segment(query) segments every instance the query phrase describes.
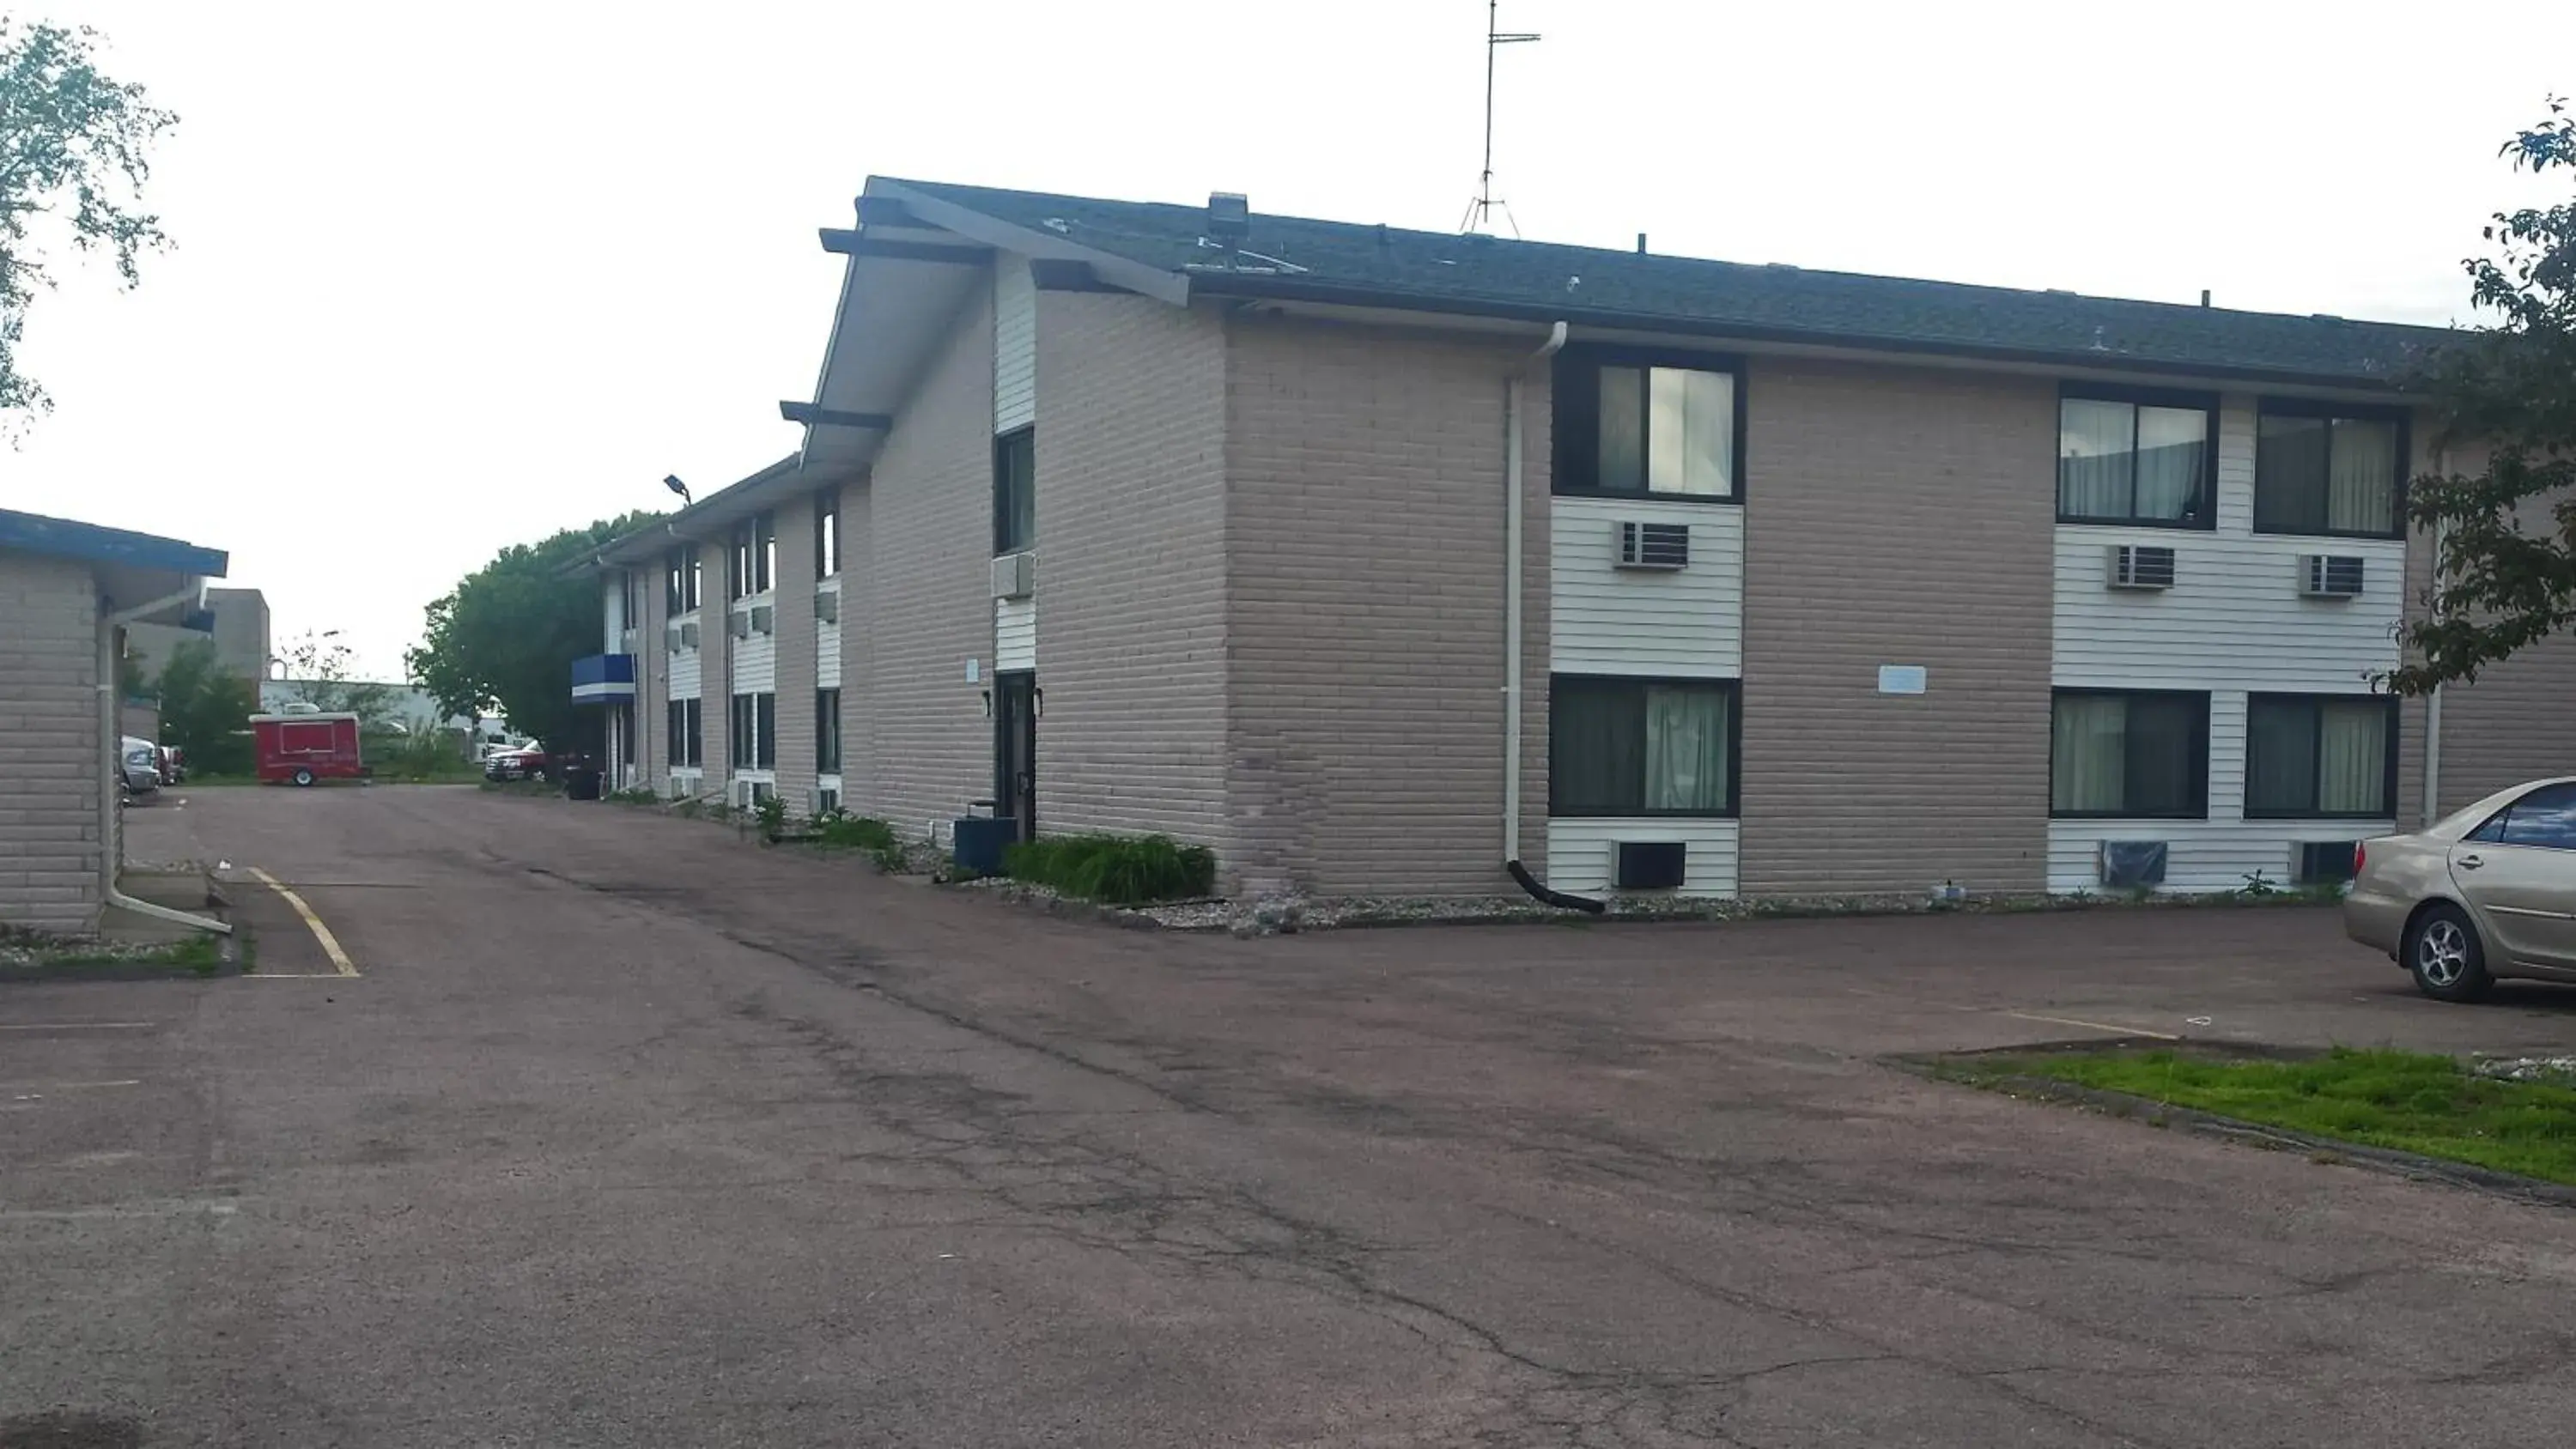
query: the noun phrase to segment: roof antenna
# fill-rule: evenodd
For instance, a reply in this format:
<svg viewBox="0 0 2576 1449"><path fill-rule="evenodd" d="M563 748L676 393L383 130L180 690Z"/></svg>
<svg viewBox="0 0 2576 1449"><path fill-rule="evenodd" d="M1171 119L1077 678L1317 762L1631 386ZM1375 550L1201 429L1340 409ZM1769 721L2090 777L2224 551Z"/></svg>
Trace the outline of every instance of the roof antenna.
<svg viewBox="0 0 2576 1449"><path fill-rule="evenodd" d="M1495 51L1504 44L1536 42L1542 38L1538 33L1505 33L1498 29L1498 0L1488 0L1487 62L1483 166L1478 191L1468 208L1461 229L1462 233L1477 233L1488 229L1494 212L1500 210L1516 239L1520 235L1507 203L1494 198L1492 185L1494 173L1492 165L1495 73Z"/></svg>

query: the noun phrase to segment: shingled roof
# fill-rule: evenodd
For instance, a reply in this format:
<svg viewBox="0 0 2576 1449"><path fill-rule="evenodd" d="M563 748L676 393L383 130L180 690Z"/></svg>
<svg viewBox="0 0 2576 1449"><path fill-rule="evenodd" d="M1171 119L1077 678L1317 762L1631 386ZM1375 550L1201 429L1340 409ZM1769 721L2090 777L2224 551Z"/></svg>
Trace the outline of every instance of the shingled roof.
<svg viewBox="0 0 2576 1449"><path fill-rule="evenodd" d="M1254 213L1239 258L1204 240L1206 211L1198 206L1117 201L916 181L871 182L871 196L914 192L1026 230L1048 232L1103 254L1188 277L1191 293L1306 300L1548 320L1748 341L1798 342L2325 386L2397 387L2453 330L2315 316L2297 316L1636 253Z"/></svg>

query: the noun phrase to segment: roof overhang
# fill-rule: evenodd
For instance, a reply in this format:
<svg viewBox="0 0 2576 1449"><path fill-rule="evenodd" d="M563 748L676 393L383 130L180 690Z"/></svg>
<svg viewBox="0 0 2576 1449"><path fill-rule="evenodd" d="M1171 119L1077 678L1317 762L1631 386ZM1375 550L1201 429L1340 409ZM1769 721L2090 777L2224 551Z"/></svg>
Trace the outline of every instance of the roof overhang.
<svg viewBox="0 0 2576 1449"><path fill-rule="evenodd" d="M155 601L167 601L150 613L132 616L128 621L204 628L203 594L207 579L226 576L228 554L174 539L11 510L0 510L0 548L51 557L88 565L100 599L108 612L128 611Z"/></svg>
<svg viewBox="0 0 2576 1449"><path fill-rule="evenodd" d="M613 540L564 571L571 574L651 562L676 545L719 537L731 526L785 501L827 485L830 478L804 466L797 455L789 455L678 511Z"/></svg>
<svg viewBox="0 0 2576 1449"><path fill-rule="evenodd" d="M984 288L995 255L1014 252L1044 267L1079 268L1099 285L1186 306L1191 292L1189 278L1090 247L1043 228L1021 227L882 178L871 178L855 204L857 226L822 230L823 249L845 259L844 277L813 397L808 403L782 403L782 415L806 428L800 456L808 466L850 471L871 464L894 418L964 312Z"/></svg>

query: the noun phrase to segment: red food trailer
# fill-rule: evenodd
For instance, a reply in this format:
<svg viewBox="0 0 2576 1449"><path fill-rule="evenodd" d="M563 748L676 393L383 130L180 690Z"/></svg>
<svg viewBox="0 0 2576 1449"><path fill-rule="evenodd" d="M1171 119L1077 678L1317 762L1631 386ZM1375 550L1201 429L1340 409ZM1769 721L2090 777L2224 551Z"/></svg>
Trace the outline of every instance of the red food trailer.
<svg viewBox="0 0 2576 1449"><path fill-rule="evenodd" d="M251 715L257 757L256 772L259 781L309 786L318 780L361 778L368 774L360 755L360 717L352 713L311 713Z"/></svg>

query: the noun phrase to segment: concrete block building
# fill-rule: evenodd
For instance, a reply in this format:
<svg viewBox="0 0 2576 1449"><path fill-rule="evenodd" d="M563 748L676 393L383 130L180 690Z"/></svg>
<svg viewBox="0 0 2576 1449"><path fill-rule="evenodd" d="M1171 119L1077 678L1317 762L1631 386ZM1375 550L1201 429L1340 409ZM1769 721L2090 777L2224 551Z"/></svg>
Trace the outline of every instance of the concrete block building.
<svg viewBox="0 0 2576 1449"><path fill-rule="evenodd" d="M1512 860L1559 890L1761 894L2095 889L2145 873L2173 890L2333 876L2355 841L2532 775L2569 772L2576 641L2559 640L2428 706L2372 693L2431 566L2402 523L2404 480L2449 465L2400 379L2445 334L2422 328L1754 266L1255 214L1238 198L1162 206L878 178L823 244L847 265L814 396L781 404L795 451L602 554L608 632L575 692L609 710L619 784L880 815L916 835L987 808L1033 832L1162 831L1214 848L1227 890L1474 895L1512 890Z"/></svg>
<svg viewBox="0 0 2576 1449"><path fill-rule="evenodd" d="M0 693L0 926L59 935L88 935L97 929L106 906L116 902L120 861L117 778L121 723L115 680L126 629L140 623L204 626L205 580L224 576L227 555L180 541L0 509Z"/></svg>

